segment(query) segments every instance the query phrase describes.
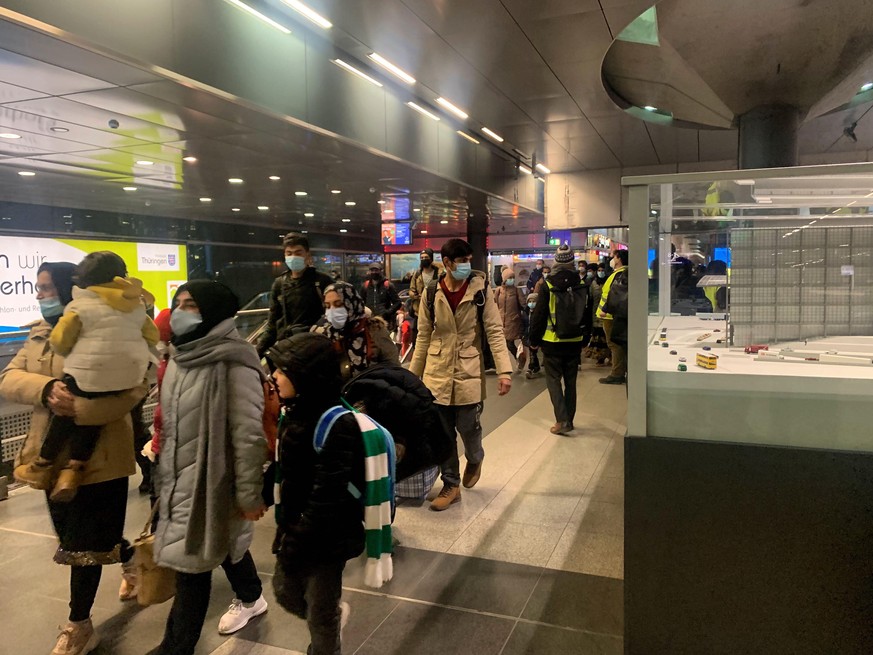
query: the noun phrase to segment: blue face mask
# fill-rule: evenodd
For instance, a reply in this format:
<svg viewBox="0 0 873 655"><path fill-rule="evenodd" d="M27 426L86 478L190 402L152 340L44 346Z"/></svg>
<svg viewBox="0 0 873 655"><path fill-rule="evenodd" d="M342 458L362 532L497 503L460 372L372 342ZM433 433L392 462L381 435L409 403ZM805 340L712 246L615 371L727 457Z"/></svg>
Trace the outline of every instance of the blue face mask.
<svg viewBox="0 0 873 655"><path fill-rule="evenodd" d="M472 270L472 267L470 263L457 263L455 270L451 271L453 278L457 280L464 280L468 278Z"/></svg>
<svg viewBox="0 0 873 655"><path fill-rule="evenodd" d="M528 306L531 310L535 308L536 304L535 302L531 302L533 303L528 303Z"/></svg>
<svg viewBox="0 0 873 655"><path fill-rule="evenodd" d="M59 316L64 312L64 307L61 303L58 297L51 297L38 300L42 316L46 319L54 318Z"/></svg>
<svg viewBox="0 0 873 655"><path fill-rule="evenodd" d="M172 313L170 319L170 326L171 330L174 335L182 336L189 333L197 328L202 322L202 316L198 313L188 311L177 308Z"/></svg>
<svg viewBox="0 0 873 655"><path fill-rule="evenodd" d="M331 307L326 310L325 314L327 319L334 328L338 330L343 329L347 322L348 318L348 310L344 307L337 308Z"/></svg>
<svg viewBox="0 0 873 655"><path fill-rule="evenodd" d="M514 286L515 284L515 279L513 278L509 278L505 280L506 287L507 286Z"/></svg>
<svg viewBox="0 0 873 655"><path fill-rule="evenodd" d="M601 279L605 278L606 276L606 275L605 271L598 271L597 273L597 277Z"/></svg>
<svg viewBox="0 0 873 655"><path fill-rule="evenodd" d="M287 267L293 272L300 272L306 269L306 262L304 257L292 255L285 257L285 262Z"/></svg>

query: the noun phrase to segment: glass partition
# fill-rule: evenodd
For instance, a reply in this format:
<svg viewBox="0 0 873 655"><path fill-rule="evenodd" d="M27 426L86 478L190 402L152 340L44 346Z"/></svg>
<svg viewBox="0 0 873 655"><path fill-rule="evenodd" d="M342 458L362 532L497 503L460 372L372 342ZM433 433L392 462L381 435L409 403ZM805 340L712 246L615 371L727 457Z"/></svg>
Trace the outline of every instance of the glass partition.
<svg viewBox="0 0 873 655"><path fill-rule="evenodd" d="M640 357L632 358L631 382L645 383L645 391L631 402L636 431L652 436L873 450L873 434L868 436L873 407L868 399L873 393L873 165L818 167L628 179L633 214L631 226L631 306L635 305ZM646 275L632 275L635 264L644 266Z"/></svg>

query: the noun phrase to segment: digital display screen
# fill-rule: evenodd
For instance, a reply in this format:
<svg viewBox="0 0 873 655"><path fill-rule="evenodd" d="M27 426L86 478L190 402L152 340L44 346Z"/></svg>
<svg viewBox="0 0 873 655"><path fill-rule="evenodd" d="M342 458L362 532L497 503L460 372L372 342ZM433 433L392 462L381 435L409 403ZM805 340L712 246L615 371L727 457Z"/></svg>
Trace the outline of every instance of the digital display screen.
<svg viewBox="0 0 873 655"><path fill-rule="evenodd" d="M715 248L713 252L713 260L720 260L726 263L728 268L732 267L731 266L731 252L730 248Z"/></svg>
<svg viewBox="0 0 873 655"><path fill-rule="evenodd" d="M382 245L411 245L411 224L407 222L399 223L382 223Z"/></svg>

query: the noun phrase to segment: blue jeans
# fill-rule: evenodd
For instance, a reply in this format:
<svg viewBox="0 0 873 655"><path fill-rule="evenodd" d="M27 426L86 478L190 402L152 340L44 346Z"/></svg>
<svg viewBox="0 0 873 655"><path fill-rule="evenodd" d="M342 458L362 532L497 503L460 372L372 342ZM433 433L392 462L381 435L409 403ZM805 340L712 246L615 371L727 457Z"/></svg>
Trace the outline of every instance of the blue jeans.
<svg viewBox="0 0 873 655"><path fill-rule="evenodd" d="M442 422L447 432L453 435L459 433L464 444L466 460L470 463L481 463L484 458L484 453L482 431L480 420L483 404L481 401L475 404L450 406L436 405ZM442 480L446 485L459 486L461 481L459 456L455 439L454 452L441 466Z"/></svg>

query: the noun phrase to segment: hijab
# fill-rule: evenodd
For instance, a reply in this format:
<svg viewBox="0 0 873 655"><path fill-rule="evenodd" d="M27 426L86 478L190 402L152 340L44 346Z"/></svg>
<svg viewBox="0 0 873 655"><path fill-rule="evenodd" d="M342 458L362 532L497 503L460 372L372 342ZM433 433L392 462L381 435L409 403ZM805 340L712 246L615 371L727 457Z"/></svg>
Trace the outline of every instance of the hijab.
<svg viewBox="0 0 873 655"><path fill-rule="evenodd" d="M73 278L76 272L77 265L67 262L45 262L38 268L38 274L44 272L48 272L51 278L59 300L64 307L72 300L72 289L74 285ZM46 319L52 326L56 325L62 315L59 315L50 320Z"/></svg>
<svg viewBox="0 0 873 655"><path fill-rule="evenodd" d="M345 350L350 362L352 372L356 373L365 370L369 364L367 356L367 325L365 304L359 293L352 285L345 282L338 282L327 286L324 290L325 296L332 291L339 295L348 313L348 318L344 327L338 330L325 318L321 319L317 325L313 327L312 332L326 336L334 343L337 350Z"/></svg>
<svg viewBox="0 0 873 655"><path fill-rule="evenodd" d="M239 310L239 302L235 294L226 286L218 282L207 280L195 280L182 285L177 290L173 300L173 306L178 307L177 296L186 290L191 295L198 307L203 322L196 329L184 335L173 335L172 340L173 344L177 346L205 337L212 329L225 320L234 317Z"/></svg>

